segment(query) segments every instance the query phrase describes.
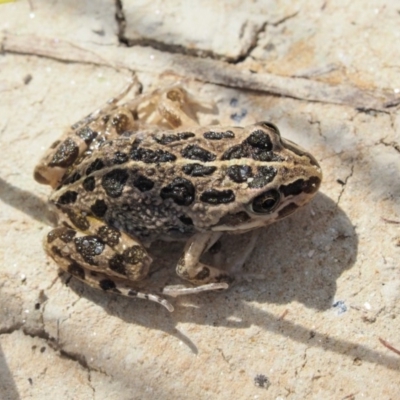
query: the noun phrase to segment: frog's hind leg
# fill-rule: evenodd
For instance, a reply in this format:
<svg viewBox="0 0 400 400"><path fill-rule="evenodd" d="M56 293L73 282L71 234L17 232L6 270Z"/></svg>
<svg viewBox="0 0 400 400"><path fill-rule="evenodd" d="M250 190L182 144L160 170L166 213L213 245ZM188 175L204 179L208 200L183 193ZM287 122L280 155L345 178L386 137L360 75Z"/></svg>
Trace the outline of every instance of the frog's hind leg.
<svg viewBox="0 0 400 400"><path fill-rule="evenodd" d="M135 283L146 277L152 260L144 248L138 241L97 219L85 217L85 224L80 220L81 227L84 231L73 228L68 222L50 231L44 241L44 246L47 252L57 263L61 268L80 280L96 288L126 296L150 300L161 304L169 310L173 311L172 305L157 295L143 292L136 290Z"/></svg>

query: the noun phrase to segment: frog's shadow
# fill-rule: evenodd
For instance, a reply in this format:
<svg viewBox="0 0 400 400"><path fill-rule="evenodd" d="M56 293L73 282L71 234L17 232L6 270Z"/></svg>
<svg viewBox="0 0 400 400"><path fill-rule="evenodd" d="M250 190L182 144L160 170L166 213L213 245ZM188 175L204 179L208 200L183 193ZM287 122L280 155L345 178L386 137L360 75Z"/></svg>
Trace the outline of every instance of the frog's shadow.
<svg viewBox="0 0 400 400"><path fill-rule="evenodd" d="M133 323L174 333L176 322L244 327L257 323L256 314L262 312L251 306L250 302L285 304L295 301L319 311L329 309L333 304L336 291L336 281L343 272L352 266L356 258L358 245L357 235L351 222L337 204L320 192L309 206L283 221L262 230L255 249L245 265L246 272L266 275L266 279L248 282L242 282L225 292L209 292L169 299L176 309L171 315L160 305L148 301L128 299L118 295L106 294L91 288L74 279L69 282L71 289L104 308L107 313L118 317L129 323ZM170 243L162 248L164 258L169 258L169 266L158 271L149 280L156 276L169 284L183 283L175 276L174 265L181 254ZM228 254L236 249L240 252L241 235L230 236L226 235L222 241L223 253Z"/></svg>

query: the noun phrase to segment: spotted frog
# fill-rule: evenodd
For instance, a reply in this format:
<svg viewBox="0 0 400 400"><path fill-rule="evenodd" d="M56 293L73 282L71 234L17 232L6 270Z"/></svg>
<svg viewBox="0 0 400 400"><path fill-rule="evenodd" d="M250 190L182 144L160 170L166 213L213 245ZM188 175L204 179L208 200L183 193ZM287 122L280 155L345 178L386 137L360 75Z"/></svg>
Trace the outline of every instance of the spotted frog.
<svg viewBox="0 0 400 400"><path fill-rule="evenodd" d="M200 259L218 240L223 233L245 233L283 219L310 201L318 190L322 176L320 167L313 156L289 140L282 138L277 127L269 122L260 122L246 127L230 126L199 126L189 107L188 94L182 86L175 86L140 95L124 104L119 103L130 87L103 107L74 125L58 140L52 144L35 170L34 176L39 183L49 184L54 190L49 200L58 214L58 225L48 233L44 241L45 249L61 268L86 283L101 290L156 301L173 312L173 306L159 294L138 290L138 283L147 276L152 259L147 249L154 240L185 240L186 245L176 268L176 274L196 287L173 290L162 289L163 294L195 293L205 290L226 289L235 277L217 267L205 264Z"/></svg>

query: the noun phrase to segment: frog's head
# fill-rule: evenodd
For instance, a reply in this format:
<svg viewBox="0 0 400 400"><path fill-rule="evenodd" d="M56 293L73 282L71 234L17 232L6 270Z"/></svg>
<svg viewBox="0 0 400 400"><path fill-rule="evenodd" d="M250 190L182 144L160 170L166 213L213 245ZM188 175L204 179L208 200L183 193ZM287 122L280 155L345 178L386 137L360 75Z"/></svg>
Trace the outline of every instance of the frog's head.
<svg viewBox="0 0 400 400"><path fill-rule="evenodd" d="M289 215L309 202L314 196L318 190L322 179L322 174L320 166L312 155L293 142L282 138L277 127L269 122L262 122L242 129L240 135L242 136L240 144L227 149L221 158L226 172L222 186L226 189L231 188L235 195L235 199L230 205L226 204L226 212L212 228L216 231L227 231L242 232L268 225Z"/></svg>

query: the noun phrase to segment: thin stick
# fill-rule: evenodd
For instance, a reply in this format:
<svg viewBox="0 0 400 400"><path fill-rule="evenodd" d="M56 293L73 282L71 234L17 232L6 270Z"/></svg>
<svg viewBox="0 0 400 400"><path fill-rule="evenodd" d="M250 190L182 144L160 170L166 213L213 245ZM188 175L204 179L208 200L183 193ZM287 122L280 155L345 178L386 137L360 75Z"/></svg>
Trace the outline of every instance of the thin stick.
<svg viewBox="0 0 400 400"><path fill-rule="evenodd" d="M387 348L395 353L400 356L400 350L397 349L388 343L388 342L381 338L379 338L379 341Z"/></svg>

